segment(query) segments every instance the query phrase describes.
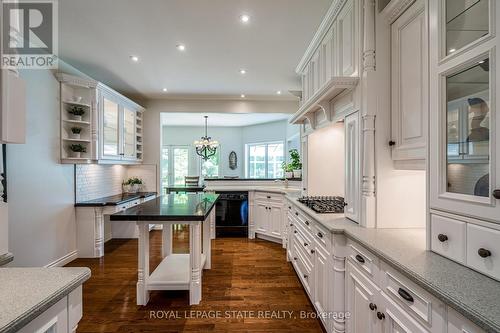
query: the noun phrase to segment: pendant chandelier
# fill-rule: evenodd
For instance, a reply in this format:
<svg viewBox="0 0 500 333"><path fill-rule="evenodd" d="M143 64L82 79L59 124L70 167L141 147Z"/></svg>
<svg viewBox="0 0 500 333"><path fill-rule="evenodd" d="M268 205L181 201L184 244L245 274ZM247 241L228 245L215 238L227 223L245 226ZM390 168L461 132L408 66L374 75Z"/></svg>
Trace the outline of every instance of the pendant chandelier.
<svg viewBox="0 0 500 333"><path fill-rule="evenodd" d="M210 157L215 155L217 150L218 144L218 142L214 140L211 140L211 137L209 137L207 132L208 124L208 116L204 116L205 120L205 136L200 138L202 139L198 141L198 140L194 142L194 144L196 148L196 153L205 161L209 159Z"/></svg>

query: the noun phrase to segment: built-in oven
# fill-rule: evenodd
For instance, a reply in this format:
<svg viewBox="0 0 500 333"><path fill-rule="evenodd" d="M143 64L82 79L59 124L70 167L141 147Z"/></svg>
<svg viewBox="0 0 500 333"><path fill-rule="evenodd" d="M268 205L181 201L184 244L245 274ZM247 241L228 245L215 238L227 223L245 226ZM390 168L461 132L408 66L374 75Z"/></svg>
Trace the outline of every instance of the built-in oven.
<svg viewBox="0 0 500 333"><path fill-rule="evenodd" d="M217 192L219 195L219 199L216 204L216 237L248 237L248 192Z"/></svg>

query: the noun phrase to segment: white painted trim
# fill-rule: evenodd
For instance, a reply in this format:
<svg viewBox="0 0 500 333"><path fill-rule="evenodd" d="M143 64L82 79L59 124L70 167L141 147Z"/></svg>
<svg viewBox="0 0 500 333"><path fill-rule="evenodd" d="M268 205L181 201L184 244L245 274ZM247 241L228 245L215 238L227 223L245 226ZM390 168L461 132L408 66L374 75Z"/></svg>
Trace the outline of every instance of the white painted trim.
<svg viewBox="0 0 500 333"><path fill-rule="evenodd" d="M385 18L390 25L413 4L416 0L392 0L383 10L381 13Z"/></svg>
<svg viewBox="0 0 500 333"><path fill-rule="evenodd" d="M75 251L72 251L60 258L44 266L45 268L60 267L64 266L65 265L78 258L78 255L77 250L73 250Z"/></svg>

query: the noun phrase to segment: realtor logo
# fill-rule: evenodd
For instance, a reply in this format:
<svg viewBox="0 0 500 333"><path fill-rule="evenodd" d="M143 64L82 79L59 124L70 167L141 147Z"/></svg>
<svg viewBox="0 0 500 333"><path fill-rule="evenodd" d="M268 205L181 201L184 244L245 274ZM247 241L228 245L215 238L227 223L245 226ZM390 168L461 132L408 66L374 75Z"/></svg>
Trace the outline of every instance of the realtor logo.
<svg viewBox="0 0 500 333"><path fill-rule="evenodd" d="M57 0L4 0L2 3L2 27L1 44L2 48L1 63L1 68L18 69L57 69L58 24Z"/></svg>

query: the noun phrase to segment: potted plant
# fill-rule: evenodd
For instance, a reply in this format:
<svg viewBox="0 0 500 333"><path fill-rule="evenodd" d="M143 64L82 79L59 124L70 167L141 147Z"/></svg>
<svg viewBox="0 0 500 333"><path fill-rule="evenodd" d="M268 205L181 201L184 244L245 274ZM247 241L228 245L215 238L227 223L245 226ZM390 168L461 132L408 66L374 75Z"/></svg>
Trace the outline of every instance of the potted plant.
<svg viewBox="0 0 500 333"><path fill-rule="evenodd" d="M290 164L291 168L293 171L293 177L296 178L301 178L302 176L302 164L300 160L300 155L297 149L293 149L289 151L290 155L290 160L291 160Z"/></svg>
<svg viewBox="0 0 500 333"><path fill-rule="evenodd" d="M68 112L72 117L72 119L78 121L82 121L82 117L85 113L85 109L81 106L75 105L69 107Z"/></svg>
<svg viewBox="0 0 500 333"><path fill-rule="evenodd" d="M285 177L286 179L290 179L293 178L293 168L291 163L282 162L282 167L284 171Z"/></svg>
<svg viewBox="0 0 500 333"><path fill-rule="evenodd" d="M80 127L72 127L70 137L73 139L80 139L81 135L82 128Z"/></svg>
<svg viewBox="0 0 500 333"><path fill-rule="evenodd" d="M137 177L132 177L123 182L123 186L124 192L130 193L134 193L139 192L143 184L143 180Z"/></svg>
<svg viewBox="0 0 500 333"><path fill-rule="evenodd" d="M73 144L69 146L70 152L71 150L71 156L69 156L75 158L79 158L81 157L81 153L85 153L87 152L87 148L84 145L80 144Z"/></svg>

